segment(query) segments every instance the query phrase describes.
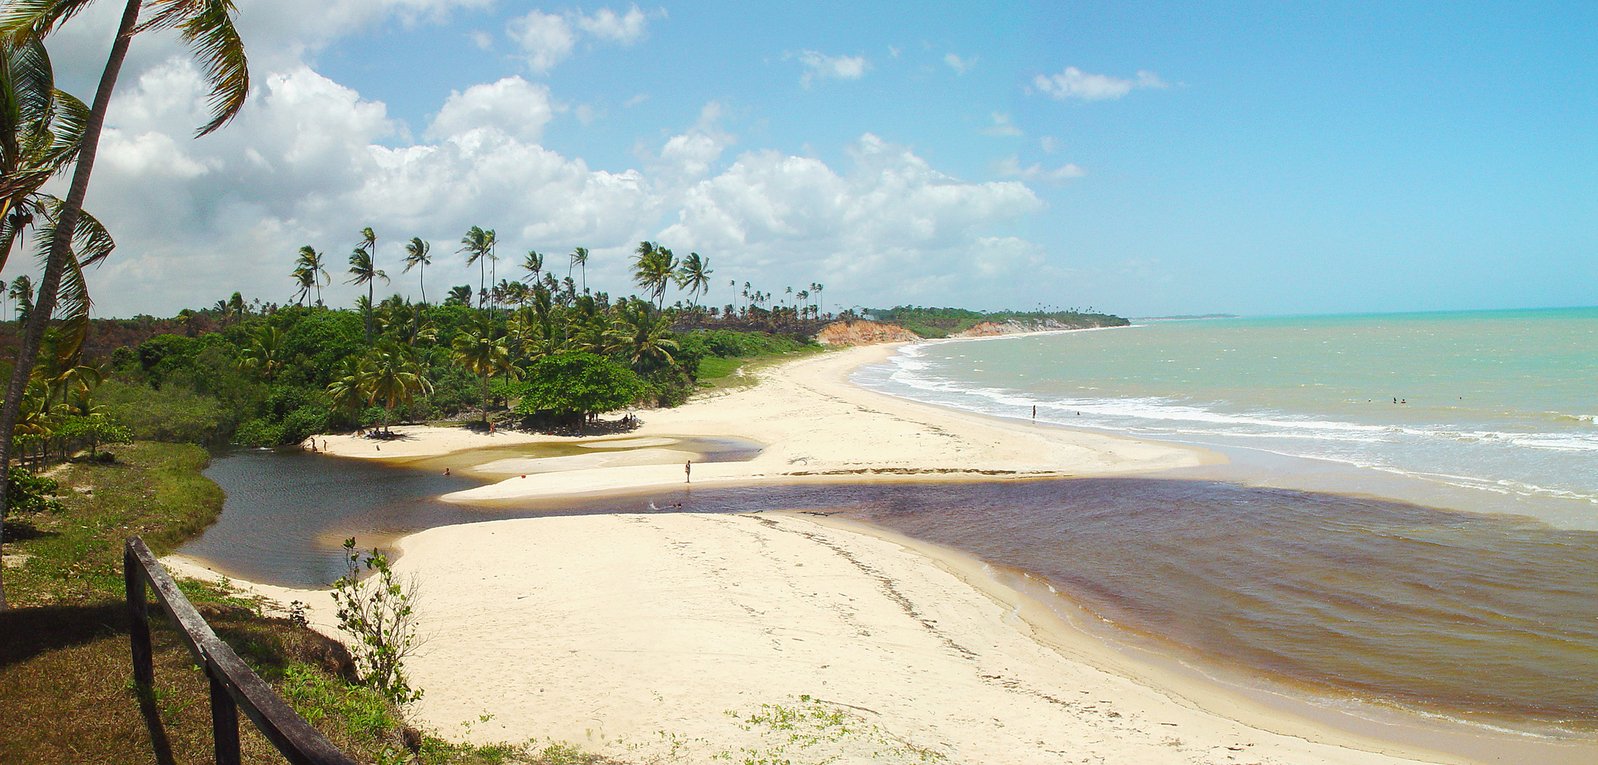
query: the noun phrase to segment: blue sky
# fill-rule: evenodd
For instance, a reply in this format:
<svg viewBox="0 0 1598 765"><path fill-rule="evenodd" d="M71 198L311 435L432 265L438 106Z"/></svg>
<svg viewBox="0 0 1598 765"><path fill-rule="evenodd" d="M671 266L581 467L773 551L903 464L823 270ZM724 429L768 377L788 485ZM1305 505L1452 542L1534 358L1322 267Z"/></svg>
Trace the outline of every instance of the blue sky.
<svg viewBox="0 0 1598 765"><path fill-rule="evenodd" d="M141 36L121 85L89 204L119 237L118 255L91 277L100 315L169 314L231 294L286 303L294 251L310 243L342 266L362 226L374 226L395 291L418 297L417 273L400 274L400 242L418 235L434 244L428 296L476 279L454 252L469 225L496 229L505 278L530 247L561 264L574 245L591 248L590 286L627 292L626 255L642 238L707 256L716 275L715 305L737 300L728 279L775 293L823 281L829 306L913 303L987 308L1088 305L1127 315L1221 312L1272 314L1592 305L1598 263L1598 45L1598 5L1570 4L942 3L920 8L888 3L543 5L477 0L239 0L239 23L251 56L255 90L242 118L217 136L191 141L201 99L193 70L174 39ZM85 95L102 60L115 6L103 2L50 45L69 87ZM348 305L357 293L338 277L327 300Z"/></svg>

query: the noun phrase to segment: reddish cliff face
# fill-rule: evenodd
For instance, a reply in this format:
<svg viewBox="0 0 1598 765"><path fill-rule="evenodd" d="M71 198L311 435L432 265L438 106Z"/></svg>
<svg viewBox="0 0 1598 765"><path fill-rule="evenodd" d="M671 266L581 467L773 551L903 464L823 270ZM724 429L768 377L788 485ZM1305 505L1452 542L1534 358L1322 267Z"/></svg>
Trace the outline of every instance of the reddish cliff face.
<svg viewBox="0 0 1598 765"><path fill-rule="evenodd" d="M897 325L860 320L834 322L823 327L817 334L817 340L820 344L833 347L848 347L883 343L915 341L921 339L918 335Z"/></svg>
<svg viewBox="0 0 1598 765"><path fill-rule="evenodd" d="M951 337L985 337L1012 334L1026 330L1009 323L1001 323L986 321L980 322L961 332L951 335Z"/></svg>

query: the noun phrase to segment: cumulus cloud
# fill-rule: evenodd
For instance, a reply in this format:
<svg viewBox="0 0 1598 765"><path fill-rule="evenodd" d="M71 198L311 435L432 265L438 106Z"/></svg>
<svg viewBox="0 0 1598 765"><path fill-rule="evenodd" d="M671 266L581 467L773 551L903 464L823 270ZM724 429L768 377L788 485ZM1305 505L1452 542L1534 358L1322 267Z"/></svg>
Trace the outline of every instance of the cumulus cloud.
<svg viewBox="0 0 1598 765"><path fill-rule="evenodd" d="M110 227L120 244L116 255L90 276L100 315L172 314L179 308L205 306L236 291L274 303L290 300L294 252L303 244L324 251L335 279L323 292L330 305L350 305L359 289L343 283L343 265L365 225L378 232L378 264L395 276L394 291L418 298L416 274L399 275L403 241L417 235L434 243L435 265L427 268L427 294L434 299L451 285L477 282L478 274L453 255L462 232L474 224L496 229L507 254L530 248L559 254L581 244L594 252L587 278L596 288L627 292L627 255L641 238L712 257L719 277L751 281L768 289L827 281L828 302L850 300L940 299L940 290L1030 269L1039 248L1007 230L1044 207L1023 176L976 183L940 171L909 148L864 133L837 162L761 148L741 150L729 114L717 103L706 104L693 123L656 140L637 169L603 169L544 145L544 133L563 109L548 86L516 75L452 90L416 135L386 107L281 50L252 59L255 88L245 111L228 128L198 141L190 136L205 117L203 77L182 47L157 36L128 67L111 113L87 207ZM651 14L628 12L557 16L580 48L587 39L616 45L637 39ZM473 1L345 0L328 11L343 24L371 24L396 14L448 13ZM317 39L296 49L301 54L336 37L310 22L248 0L240 5L261 9L256 28L283 37L300 30ZM869 67L864 58L817 55L812 76L859 78ZM310 0L284 0L283 6L307 10ZM26 269L27 258L13 258L13 269ZM870 291L893 283L892 296Z"/></svg>
<svg viewBox="0 0 1598 765"><path fill-rule="evenodd" d="M863 77L869 65L864 56L829 55L813 50L804 50L795 56L805 69L801 76L801 84L807 88L817 79L857 80Z"/></svg>
<svg viewBox="0 0 1598 765"><path fill-rule="evenodd" d="M496 130L525 142L537 142L555 112L548 87L541 84L533 84L519 77L506 77L494 83L474 85L463 92L453 90L427 131L428 137L437 138L463 134L473 130Z"/></svg>
<svg viewBox="0 0 1598 765"><path fill-rule="evenodd" d="M585 32L597 38L625 45L631 45L643 39L650 16L641 11L637 5L632 5L625 13L619 14L608 8L603 8L591 15L574 14L577 26ZM661 18L665 18L665 10L659 10L655 15Z"/></svg>
<svg viewBox="0 0 1598 765"><path fill-rule="evenodd" d="M1037 91L1057 100L1074 100L1089 101L1112 100L1122 98L1134 89L1154 88L1163 89L1168 85L1151 71L1139 71L1134 79L1124 79L1107 75L1087 73L1075 67L1068 67L1060 73L1051 75L1037 75L1032 82Z"/></svg>
<svg viewBox="0 0 1598 765"><path fill-rule="evenodd" d="M804 274L862 285L895 284L896 297L934 294L938 289L974 275L970 254L1002 225L1041 209L1043 203L1024 185L1014 182L970 183L940 173L911 151L866 133L849 149L850 166L840 171L815 158L764 150L743 153L723 172L694 184L684 192L676 223L663 230L661 238L701 252L738 252L738 263L723 265L729 276L769 284L773 275ZM874 294L862 294L860 300L893 299Z"/></svg>
<svg viewBox="0 0 1598 765"><path fill-rule="evenodd" d="M526 56L530 70L538 74L546 73L570 56L583 35L602 41L630 47L646 37L648 21L652 18L665 18L665 10L647 14L634 5L622 14L605 7L591 14L574 11L563 14L552 14L535 10L510 22L507 33Z"/></svg>
<svg viewBox="0 0 1598 765"><path fill-rule="evenodd" d="M512 20L507 31L510 37L524 52L530 70L539 74L547 72L570 55L576 43L576 36L567 20L563 16L545 13L535 10L522 17Z"/></svg>

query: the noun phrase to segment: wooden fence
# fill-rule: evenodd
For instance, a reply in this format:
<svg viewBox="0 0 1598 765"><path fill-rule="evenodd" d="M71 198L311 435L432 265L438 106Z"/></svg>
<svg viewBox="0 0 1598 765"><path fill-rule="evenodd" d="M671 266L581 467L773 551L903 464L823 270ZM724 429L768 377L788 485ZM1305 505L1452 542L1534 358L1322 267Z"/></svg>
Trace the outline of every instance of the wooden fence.
<svg viewBox="0 0 1598 765"><path fill-rule="evenodd" d="M322 734L310 726L223 642L219 639L140 538L134 537L125 542L124 565L134 677L137 687L147 692L153 685L152 646L147 613L146 583L153 587L161 607L177 626L180 635L209 680L216 765L237 765L240 761L238 714L240 708L287 760L298 765L355 765L355 761L333 746Z"/></svg>

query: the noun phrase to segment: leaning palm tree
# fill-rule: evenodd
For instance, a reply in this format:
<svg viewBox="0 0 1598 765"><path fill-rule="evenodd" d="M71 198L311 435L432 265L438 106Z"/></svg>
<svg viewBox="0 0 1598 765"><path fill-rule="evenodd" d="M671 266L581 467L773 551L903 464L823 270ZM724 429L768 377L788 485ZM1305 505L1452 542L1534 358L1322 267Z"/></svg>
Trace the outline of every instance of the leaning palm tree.
<svg viewBox="0 0 1598 765"><path fill-rule="evenodd" d="M588 291L586 285L586 266L589 256L589 250L584 247L576 247L570 256L571 263L580 268L582 283L582 290L585 295Z"/></svg>
<svg viewBox="0 0 1598 765"><path fill-rule="evenodd" d="M693 307L697 309L697 300L695 296L701 292L708 293L709 285L709 277L713 272L708 266L708 259L701 256L696 252L691 252L676 269L676 278L680 287L688 292Z"/></svg>
<svg viewBox="0 0 1598 765"><path fill-rule="evenodd" d="M373 333L372 314L371 309L375 282L378 278L388 284L389 278L385 272L376 268L370 252L362 248L355 248L349 258L350 267L348 271L352 276L348 283L358 286L365 283L368 287L368 293L366 297L365 324L367 340L371 341Z"/></svg>
<svg viewBox="0 0 1598 765"><path fill-rule="evenodd" d="M306 279L316 288L316 305L323 305L321 287L329 283L331 278L325 267L324 255L309 245L303 245L297 253L296 269L294 275L297 281L303 284Z"/></svg>
<svg viewBox="0 0 1598 765"><path fill-rule="evenodd" d="M669 249L659 246L651 242L645 241L640 243L636 251L633 273L635 283L655 298L658 309L663 309L664 293L671 282L677 265L675 257Z"/></svg>
<svg viewBox="0 0 1598 765"><path fill-rule="evenodd" d="M414 236L406 245L405 249L407 254L404 272L409 272L413 267L420 266L419 277L419 284L421 292L421 302L426 304L425 287L425 267L431 263L430 254L430 243Z"/></svg>
<svg viewBox="0 0 1598 765"><path fill-rule="evenodd" d="M82 208L88 189L106 116L120 71L135 34L152 29L175 29L205 65L205 80L210 87L210 120L197 131L202 136L221 128L239 112L249 92L248 68L242 42L233 25L234 6L226 0L150 0L153 11L142 23L139 16L145 0L127 0L84 128L68 192L44 235L45 265L38 291L38 304L23 331L0 416L0 475L7 475L12 452L12 439L30 374L63 284L81 264L72 254L81 235ZM30 37L46 37L60 25L91 4L93 0L13 0L0 7L0 39L13 46ZM0 517L4 516L9 482L0 481ZM6 608L4 589L0 585L0 611Z"/></svg>
<svg viewBox="0 0 1598 765"><path fill-rule="evenodd" d="M488 255L493 244L493 233L478 226L472 226L461 240L462 247L457 251L467 254L466 265L478 264L480 268L480 287L479 292L486 294L486 267Z"/></svg>
<svg viewBox="0 0 1598 765"><path fill-rule="evenodd" d="M522 268L530 274L531 278L531 284L537 285L540 280L540 275L545 263L545 255L529 249L522 263Z"/></svg>

